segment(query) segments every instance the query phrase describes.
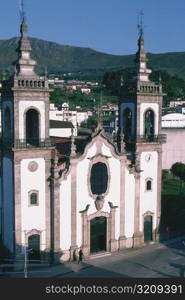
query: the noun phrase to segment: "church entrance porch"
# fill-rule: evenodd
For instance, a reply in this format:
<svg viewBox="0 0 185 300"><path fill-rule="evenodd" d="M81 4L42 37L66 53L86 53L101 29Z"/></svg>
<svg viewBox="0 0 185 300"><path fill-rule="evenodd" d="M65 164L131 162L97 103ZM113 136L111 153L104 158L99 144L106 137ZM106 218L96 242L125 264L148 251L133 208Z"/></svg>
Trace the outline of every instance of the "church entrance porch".
<svg viewBox="0 0 185 300"><path fill-rule="evenodd" d="M107 251L107 218L105 217L95 217L97 218L92 219L90 223L90 252L91 254L104 251Z"/></svg>
<svg viewBox="0 0 185 300"><path fill-rule="evenodd" d="M94 255L102 252L112 252L117 251L119 247L118 242L115 238L115 211L117 207L112 205L109 201L110 209L110 213L101 211L98 211L88 216L87 213L89 208L88 204L85 210L81 211L82 219L82 245L81 245L84 256Z"/></svg>

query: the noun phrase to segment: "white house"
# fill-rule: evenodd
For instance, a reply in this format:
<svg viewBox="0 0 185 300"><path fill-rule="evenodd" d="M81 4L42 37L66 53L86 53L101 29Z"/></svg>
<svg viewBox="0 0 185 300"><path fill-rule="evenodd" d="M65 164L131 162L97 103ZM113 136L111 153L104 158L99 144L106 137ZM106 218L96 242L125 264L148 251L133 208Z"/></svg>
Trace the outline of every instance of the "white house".
<svg viewBox="0 0 185 300"><path fill-rule="evenodd" d="M162 156L162 168L165 169L170 169L174 163L179 162L185 163L185 157L184 144L183 142L185 138L185 115L180 113L172 113L170 114L164 115L162 118L162 133L166 135L166 142L167 143L163 144L162 151L163 149Z"/></svg>
<svg viewBox="0 0 185 300"><path fill-rule="evenodd" d="M50 120L50 126L49 133L50 137L71 137L72 133L73 134L76 136L77 134L76 130L71 122L66 121L62 121Z"/></svg>

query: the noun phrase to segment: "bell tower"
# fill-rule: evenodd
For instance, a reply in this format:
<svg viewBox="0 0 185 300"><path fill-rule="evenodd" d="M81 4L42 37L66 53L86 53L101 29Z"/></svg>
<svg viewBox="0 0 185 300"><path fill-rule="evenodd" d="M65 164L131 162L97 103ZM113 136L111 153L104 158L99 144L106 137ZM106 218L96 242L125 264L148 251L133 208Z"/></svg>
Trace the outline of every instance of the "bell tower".
<svg viewBox="0 0 185 300"><path fill-rule="evenodd" d="M162 145L165 141L165 136L161 134L161 117L163 96L165 95L162 91L162 86L160 81L157 83L152 82L149 77L151 71L147 66L147 59L144 47L144 37L142 23L139 27L138 50L136 54L135 62L136 64L135 73L131 83L131 88L127 87L129 91L128 95L125 91L125 96L120 99L119 106L119 132L123 133L124 137L125 147L135 173L135 221L134 229L135 245L152 240L156 239L156 233L159 227L161 210L161 177Z"/></svg>
<svg viewBox="0 0 185 300"><path fill-rule="evenodd" d="M50 91L47 78L38 76L35 71L36 61L31 58L31 46L27 34L27 26L24 15L19 29L21 34L17 50L18 54L18 59L15 64L14 75L8 80L3 81L2 88L2 189L2 196L3 202L2 206L3 224L3 243L11 254L20 255L24 252L25 247L32 247L33 241L37 244L35 251L38 255L42 255L51 248L51 230L50 226L51 222L50 209L51 204L50 197L50 189L48 183L48 179L50 175L52 152L54 148L51 144L49 137L49 95Z"/></svg>
<svg viewBox="0 0 185 300"><path fill-rule="evenodd" d="M162 103L163 95L162 90L162 86L160 82L156 84L156 83L150 81L149 76L151 70L147 68L147 61L146 54L144 50L144 37L142 33L138 40L138 51L136 54L137 78L137 125L136 132L137 136L143 136L148 141L156 138L160 136L161 130L161 119Z"/></svg>

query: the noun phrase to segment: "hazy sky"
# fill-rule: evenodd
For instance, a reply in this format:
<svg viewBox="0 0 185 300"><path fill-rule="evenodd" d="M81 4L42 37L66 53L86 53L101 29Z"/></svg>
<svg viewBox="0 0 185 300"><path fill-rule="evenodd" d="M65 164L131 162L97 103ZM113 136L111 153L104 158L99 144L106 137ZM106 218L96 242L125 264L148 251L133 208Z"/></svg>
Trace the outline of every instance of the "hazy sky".
<svg viewBox="0 0 185 300"><path fill-rule="evenodd" d="M144 22L145 48L147 52L156 53L179 51L185 51L185 0L25 0L25 7L29 32L29 36L56 42L61 44L86 47L92 48L98 51L120 55L123 54L130 54L135 53L137 46L137 15L142 9L144 13ZM7 39L19 35L19 0L1 0L0 7L0 39Z"/></svg>

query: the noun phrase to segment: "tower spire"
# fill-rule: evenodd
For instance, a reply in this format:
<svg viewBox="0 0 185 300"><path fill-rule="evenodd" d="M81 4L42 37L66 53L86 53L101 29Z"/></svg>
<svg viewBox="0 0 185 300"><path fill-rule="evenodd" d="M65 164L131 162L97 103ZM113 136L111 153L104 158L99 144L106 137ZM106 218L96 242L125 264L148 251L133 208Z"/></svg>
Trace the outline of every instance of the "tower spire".
<svg viewBox="0 0 185 300"><path fill-rule="evenodd" d="M17 49L19 56L16 66L18 76L36 76L35 72L34 71L34 66L36 65L36 61L32 59L31 60L30 54L32 49L27 34L27 27L25 10L24 5L24 0L18 0L20 1L19 3L20 9L19 7L20 13L20 18L21 22L20 27L20 32L21 36L19 41L19 45Z"/></svg>
<svg viewBox="0 0 185 300"><path fill-rule="evenodd" d="M76 151L77 149L75 144L74 129L72 129L71 134L71 157L75 157L76 155Z"/></svg>
<svg viewBox="0 0 185 300"><path fill-rule="evenodd" d="M147 60L146 54L144 48L144 39L143 20L143 13L142 10L138 16L138 26L137 24L138 30L138 36L139 34L138 41L138 50L136 54L136 58L135 61L137 65L137 77L139 81L149 81L149 75L151 72L151 70L147 68L147 64L148 58Z"/></svg>
<svg viewBox="0 0 185 300"><path fill-rule="evenodd" d="M138 16L138 22L137 26L138 30L138 51L136 55L136 62L138 62L138 63L142 61L143 62L147 62L146 53L145 55L144 46L144 38L143 21L143 14L142 10Z"/></svg>
<svg viewBox="0 0 185 300"><path fill-rule="evenodd" d="M20 23L21 25L20 30L21 36L27 36L27 31L26 16L25 9L24 0L19 0L19 5L20 19Z"/></svg>

